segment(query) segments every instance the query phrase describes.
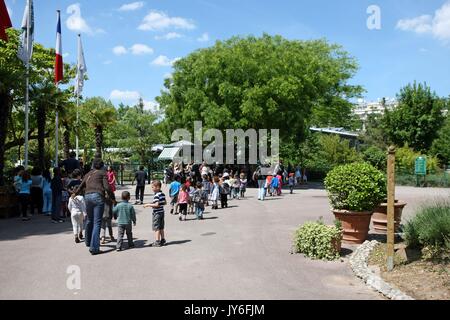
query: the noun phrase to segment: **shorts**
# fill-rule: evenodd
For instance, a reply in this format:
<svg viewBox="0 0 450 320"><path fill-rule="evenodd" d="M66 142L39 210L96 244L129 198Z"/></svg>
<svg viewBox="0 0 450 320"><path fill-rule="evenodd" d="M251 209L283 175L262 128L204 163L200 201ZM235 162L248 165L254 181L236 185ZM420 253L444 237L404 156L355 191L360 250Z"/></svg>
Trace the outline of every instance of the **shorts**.
<svg viewBox="0 0 450 320"><path fill-rule="evenodd" d="M152 222L153 231L157 231L164 230L165 225L164 214L154 214L153 217L153 224Z"/></svg>
<svg viewBox="0 0 450 320"><path fill-rule="evenodd" d="M173 206L177 203L178 199L178 194L176 195L172 197L171 196L171 200L170 204Z"/></svg>

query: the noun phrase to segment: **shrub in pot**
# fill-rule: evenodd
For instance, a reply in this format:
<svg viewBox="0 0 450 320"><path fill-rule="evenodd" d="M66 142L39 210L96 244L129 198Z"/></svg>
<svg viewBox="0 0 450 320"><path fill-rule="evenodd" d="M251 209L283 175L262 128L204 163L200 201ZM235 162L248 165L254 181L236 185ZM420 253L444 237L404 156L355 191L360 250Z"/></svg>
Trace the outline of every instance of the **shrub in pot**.
<svg viewBox="0 0 450 320"><path fill-rule="evenodd" d="M368 163L360 162L336 167L329 172L325 180L325 185L334 215L342 222L344 232L343 241L353 243L362 243L367 239L370 223L371 216L374 210L386 197L386 179L383 173Z"/></svg>
<svg viewBox="0 0 450 320"><path fill-rule="evenodd" d="M340 257L340 253L342 236L342 230L339 222L334 226L325 225L321 219L317 222L308 222L303 225L296 231L294 239L294 253L302 253L306 256L315 259L334 260Z"/></svg>

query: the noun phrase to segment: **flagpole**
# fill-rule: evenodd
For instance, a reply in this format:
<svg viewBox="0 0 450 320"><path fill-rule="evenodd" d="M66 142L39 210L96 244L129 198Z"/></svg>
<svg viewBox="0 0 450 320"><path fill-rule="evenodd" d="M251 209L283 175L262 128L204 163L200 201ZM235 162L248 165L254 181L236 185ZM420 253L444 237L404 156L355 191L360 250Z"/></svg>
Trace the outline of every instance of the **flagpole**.
<svg viewBox="0 0 450 320"><path fill-rule="evenodd" d="M25 96L26 94L25 117L25 131L24 138L25 136L24 161L24 165L26 170L28 169L29 137L29 82L29 78L30 56L30 30L31 16L31 12L30 1L28 0L27 3L28 8L27 25L27 52L26 75L26 89Z"/></svg>
<svg viewBox="0 0 450 320"><path fill-rule="evenodd" d="M79 139L78 135L79 125L79 94L77 89L77 98L76 103L77 101L76 112L77 117L76 134L76 159L79 160Z"/></svg>

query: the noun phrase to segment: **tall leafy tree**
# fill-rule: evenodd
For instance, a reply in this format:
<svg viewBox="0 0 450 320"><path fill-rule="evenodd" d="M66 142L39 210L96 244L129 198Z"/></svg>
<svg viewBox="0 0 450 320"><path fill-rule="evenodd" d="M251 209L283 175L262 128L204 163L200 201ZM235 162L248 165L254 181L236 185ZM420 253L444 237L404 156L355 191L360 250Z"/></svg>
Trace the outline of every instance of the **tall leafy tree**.
<svg viewBox="0 0 450 320"><path fill-rule="evenodd" d="M95 157L100 158L102 157L102 151L104 139L104 129L114 125L117 119L117 112L113 104L101 97L94 97L86 99L82 106L85 123L89 123L94 129L95 135L95 142L96 152Z"/></svg>
<svg viewBox="0 0 450 320"><path fill-rule="evenodd" d="M403 88L398 95L399 106L395 109L391 111L386 111L384 119L385 123L385 131L389 140L399 146L407 144L415 150L425 152L429 150L438 133L443 123L443 110L445 106L445 100L438 97L425 82L424 84L414 82L414 84L410 84Z"/></svg>
<svg viewBox="0 0 450 320"><path fill-rule="evenodd" d="M439 129L438 135L438 139L434 140L432 148L433 153L439 157L445 164L450 164L450 115L448 112L443 126L440 131ZM447 103L447 108L450 108L450 99Z"/></svg>
<svg viewBox="0 0 450 320"><path fill-rule="evenodd" d="M326 40L308 41L290 41L278 36L270 36L266 34L259 38L250 36L246 38L234 37L226 41L219 41L212 47L199 50L176 62L172 79L166 79L165 88L157 99L165 114L164 125L167 135L176 128L193 128L193 121L203 121L204 128L216 128L220 130L231 128L280 129L281 138L300 142L304 137L312 110L319 106L333 108L327 104L332 100L336 106L347 99L356 96L361 92L361 88L348 83L357 70L357 64L353 58L338 45L330 44Z"/></svg>

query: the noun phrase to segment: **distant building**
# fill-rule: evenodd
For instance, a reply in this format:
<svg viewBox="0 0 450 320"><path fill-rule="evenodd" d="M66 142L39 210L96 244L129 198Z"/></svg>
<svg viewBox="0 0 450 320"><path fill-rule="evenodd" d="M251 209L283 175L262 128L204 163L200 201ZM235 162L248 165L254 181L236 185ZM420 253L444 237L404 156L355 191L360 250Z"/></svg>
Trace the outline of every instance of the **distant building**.
<svg viewBox="0 0 450 320"><path fill-rule="evenodd" d="M364 100L360 99L355 105L354 114L358 116L361 120L365 121L370 114L376 114L381 115L385 113L385 108L390 111L394 109L398 106L398 101L394 99L386 98L385 103L384 107L381 99L377 102L368 102Z"/></svg>

